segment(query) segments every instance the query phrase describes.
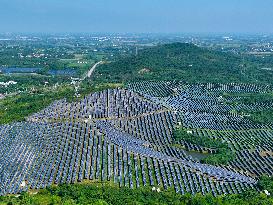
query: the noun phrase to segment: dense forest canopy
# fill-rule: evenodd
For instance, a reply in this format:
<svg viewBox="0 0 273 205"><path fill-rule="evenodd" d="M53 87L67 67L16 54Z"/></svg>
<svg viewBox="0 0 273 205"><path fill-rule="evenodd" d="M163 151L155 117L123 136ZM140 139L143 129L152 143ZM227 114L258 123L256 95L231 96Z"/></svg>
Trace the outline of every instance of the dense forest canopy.
<svg viewBox="0 0 273 205"><path fill-rule="evenodd" d="M133 55L121 58L119 60L100 66L94 76L94 79L101 82L123 82L145 80L183 80L191 83L194 82L221 82L225 83L230 82L261 83L272 83L273 72L269 72L261 69L263 63L267 63L250 57L242 58L242 56L218 51L214 51L198 47L192 44L182 43L175 43L171 44L166 44L140 50L137 55Z"/></svg>

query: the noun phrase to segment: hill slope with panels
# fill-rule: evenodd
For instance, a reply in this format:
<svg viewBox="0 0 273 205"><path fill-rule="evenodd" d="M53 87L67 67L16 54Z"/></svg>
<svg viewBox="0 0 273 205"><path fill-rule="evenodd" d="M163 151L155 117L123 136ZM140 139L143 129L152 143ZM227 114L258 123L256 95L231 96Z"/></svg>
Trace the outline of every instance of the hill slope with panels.
<svg viewBox="0 0 273 205"><path fill-rule="evenodd" d="M130 84L127 89L119 89L107 90L91 94L78 102L69 103L65 100L56 101L43 110L27 118L26 122L21 122L0 126L1 153L0 158L0 195L16 193L30 189L40 189L54 184L73 183L91 180L111 181L120 185L135 188L143 186L159 186L163 188L171 188L182 195L188 192L194 194L199 192L203 194L212 193L213 195L239 193L249 188L255 188L256 178L262 174L272 174L272 137L273 133L270 124L262 125L243 118L239 114L231 113L234 108L219 101L219 90L223 89L227 92L265 92L270 91L270 87L256 87L252 85L219 85L215 84L201 85L190 85L179 82L147 82ZM185 150L173 145L173 128L180 123L197 135L220 138L229 143L232 148L237 150L236 159L225 166L215 166L201 163L197 158L188 154ZM198 150L203 148L180 141L181 145L185 146L187 150ZM248 105L250 109L257 109L264 105ZM28 186L21 186L23 181Z"/></svg>
<svg viewBox="0 0 273 205"><path fill-rule="evenodd" d="M178 120L184 128L188 129L196 136L205 136L214 139L220 139L228 143L232 150L236 150L236 158L230 162L225 166L221 166L233 171L237 171L243 174L253 177L258 177L264 175L273 176L273 126L271 123L263 124L254 122L244 115L248 112L264 110L273 108L273 88L269 86L259 86L252 84L211 84L213 83L191 85L180 82L142 82L129 85L130 89L143 95L147 98L164 106L176 112ZM267 95L271 98L261 102L251 103L245 103L244 98L254 95ZM202 151L204 148L197 145L193 145L180 140L180 144L188 150L198 151Z"/></svg>

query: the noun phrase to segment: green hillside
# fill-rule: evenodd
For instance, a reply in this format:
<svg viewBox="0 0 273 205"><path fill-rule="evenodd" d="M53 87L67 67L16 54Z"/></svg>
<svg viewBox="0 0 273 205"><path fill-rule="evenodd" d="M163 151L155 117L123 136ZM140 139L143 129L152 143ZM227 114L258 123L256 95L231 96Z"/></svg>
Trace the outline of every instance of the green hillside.
<svg viewBox="0 0 273 205"><path fill-rule="evenodd" d="M256 204L266 205L273 204L273 200L272 196L267 196L263 191L259 193L253 190L247 190L239 195L225 195L214 197L210 194L203 196L200 194L193 195L187 194L183 195L176 193L172 189L156 191L152 191L150 187L135 189L131 189L124 187L120 188L114 185L107 183L92 183L86 184L63 185L52 187L42 190L37 193L35 191L28 193L24 193L17 197L13 196L0 196L0 205L15 205L19 204L32 205L49 205L53 204L60 205L92 204L101 205L106 205L111 204L115 205L136 204L142 205L147 204L161 204L168 205L166 204L185 205L258 205ZM259 188L262 190L267 190L272 194L272 186L273 188L272 178L262 177L258 184Z"/></svg>
<svg viewBox="0 0 273 205"><path fill-rule="evenodd" d="M141 50L137 56L131 56L122 58L114 62L100 66L97 70L94 76L94 80L101 82L123 82L143 80L184 80L188 82L232 82L263 83L272 83L273 72L267 72L259 69L259 62L254 60L243 60L242 56L226 53L208 50L208 49L198 47L192 44L178 43L171 44L167 44Z"/></svg>

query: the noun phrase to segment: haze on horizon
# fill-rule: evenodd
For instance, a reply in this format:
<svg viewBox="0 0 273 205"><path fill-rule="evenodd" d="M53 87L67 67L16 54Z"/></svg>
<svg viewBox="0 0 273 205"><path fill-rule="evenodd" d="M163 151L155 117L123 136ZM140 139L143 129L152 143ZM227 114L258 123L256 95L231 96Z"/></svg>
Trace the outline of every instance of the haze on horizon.
<svg viewBox="0 0 273 205"><path fill-rule="evenodd" d="M177 0L74 0L1 0L0 15L0 32L87 32L140 33L186 33L190 32L201 33L273 33L273 0L233 0L224 1L214 0L193 0L189 1Z"/></svg>

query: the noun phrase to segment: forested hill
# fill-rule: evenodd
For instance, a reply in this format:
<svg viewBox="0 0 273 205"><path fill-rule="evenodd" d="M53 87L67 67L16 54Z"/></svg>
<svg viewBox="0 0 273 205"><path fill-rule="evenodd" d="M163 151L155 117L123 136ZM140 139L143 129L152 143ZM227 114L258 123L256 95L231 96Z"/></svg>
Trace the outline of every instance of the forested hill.
<svg viewBox="0 0 273 205"><path fill-rule="evenodd" d="M272 71L268 76L268 72L259 69L258 62L245 60L239 55L208 50L208 49L198 47L192 44L180 43L175 43L171 44L161 45L141 50L139 52L137 56L133 55L129 57L123 57L114 62L100 66L95 73L94 78L96 81L105 82L123 82L143 80L184 80L188 82L246 82L251 83L255 82L262 83L271 83L273 75Z"/></svg>

